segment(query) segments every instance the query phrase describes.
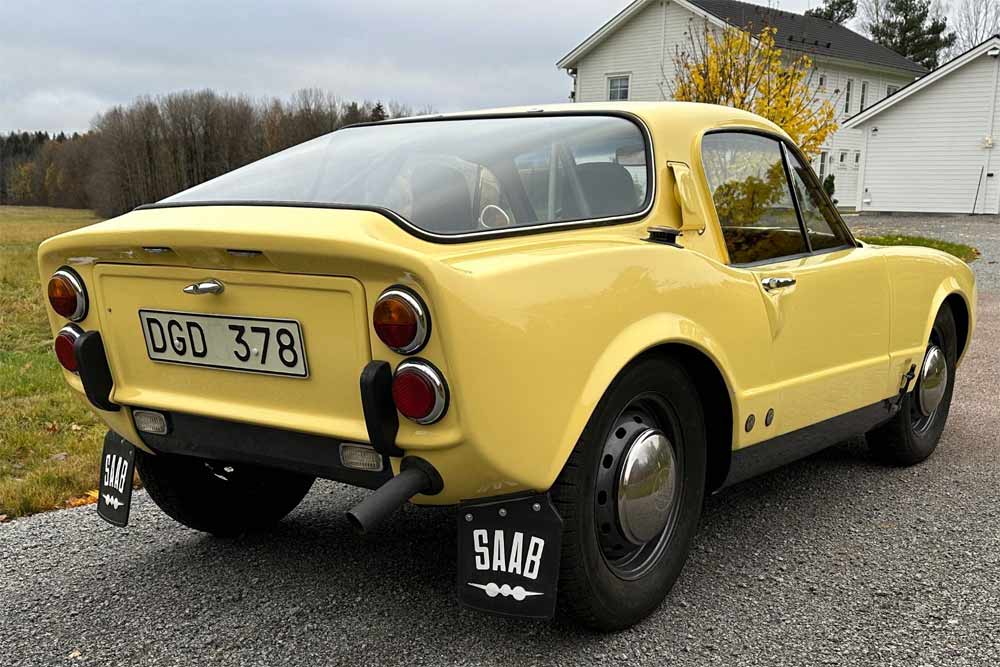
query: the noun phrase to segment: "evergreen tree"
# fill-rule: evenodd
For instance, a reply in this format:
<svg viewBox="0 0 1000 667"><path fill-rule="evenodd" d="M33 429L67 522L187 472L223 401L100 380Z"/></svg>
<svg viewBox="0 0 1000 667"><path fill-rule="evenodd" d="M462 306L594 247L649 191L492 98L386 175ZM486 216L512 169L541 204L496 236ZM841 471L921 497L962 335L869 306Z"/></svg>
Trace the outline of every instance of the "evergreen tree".
<svg viewBox="0 0 1000 667"><path fill-rule="evenodd" d="M381 102L377 102L373 107L370 113L370 118L371 122L377 122L381 121L386 120L388 116L384 106Z"/></svg>
<svg viewBox="0 0 1000 667"><path fill-rule="evenodd" d="M939 64L939 57L953 45L956 39L955 33L947 31L947 21L945 16L931 16L931 0L886 0L884 16L880 20L867 26L873 40L930 69L936 68Z"/></svg>
<svg viewBox="0 0 1000 667"><path fill-rule="evenodd" d="M857 0L824 0L823 5L817 8L806 10L805 15L821 18L837 23L843 24L856 16L857 10Z"/></svg>

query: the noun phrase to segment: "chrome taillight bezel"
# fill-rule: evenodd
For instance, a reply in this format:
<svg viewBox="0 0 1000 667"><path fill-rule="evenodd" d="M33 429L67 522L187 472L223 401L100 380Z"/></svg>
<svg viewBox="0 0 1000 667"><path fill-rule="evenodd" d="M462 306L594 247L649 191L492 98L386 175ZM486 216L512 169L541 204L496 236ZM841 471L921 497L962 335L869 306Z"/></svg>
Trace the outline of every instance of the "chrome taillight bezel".
<svg viewBox="0 0 1000 667"><path fill-rule="evenodd" d="M441 372L432 364L425 360L417 358L404 361L397 366L393 376L393 380L404 372L416 373L427 380L433 391L435 399L433 407L429 413L423 418L413 418L403 414L403 416L420 425L429 425L441 420L447 411L449 403L449 388Z"/></svg>
<svg viewBox="0 0 1000 667"><path fill-rule="evenodd" d="M83 335L84 331L74 324L67 324L58 331L53 342L53 352L55 347L56 341L60 338L68 338L72 341L71 348L75 348L76 341ZM67 372L79 375L79 363L76 369L68 369L60 360L59 364L61 368ZM57 361L58 359L58 354L56 351Z"/></svg>
<svg viewBox="0 0 1000 667"><path fill-rule="evenodd" d="M380 303L390 298L398 298L404 302L413 309L416 320L416 332L411 342L405 346L397 347L390 345L383 340L376 330L376 334L385 345L398 354L407 355L415 354L423 349L429 340L431 328L431 320L426 306L421 298L414 292L407 288L400 286L393 286L383 291L375 302L374 308L377 309Z"/></svg>
<svg viewBox="0 0 1000 667"><path fill-rule="evenodd" d="M77 301L76 308L73 313L65 317L73 322L79 322L85 319L89 308L89 301L86 289L81 277L73 269L64 266L55 271L50 278L50 283L53 279L60 278L64 279L68 282L75 293ZM46 295L48 298L48 288L46 288ZM49 307L53 307L50 299Z"/></svg>

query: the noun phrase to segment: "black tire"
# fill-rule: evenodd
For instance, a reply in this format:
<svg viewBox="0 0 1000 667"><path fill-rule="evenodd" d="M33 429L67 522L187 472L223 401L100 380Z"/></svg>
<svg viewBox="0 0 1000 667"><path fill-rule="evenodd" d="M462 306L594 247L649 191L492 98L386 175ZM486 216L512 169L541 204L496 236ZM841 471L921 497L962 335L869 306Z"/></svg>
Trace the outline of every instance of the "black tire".
<svg viewBox="0 0 1000 667"><path fill-rule="evenodd" d="M252 531L268 528L282 519L298 505L308 492L316 478L285 471L242 464L229 464L192 457L164 454L151 455L136 449L136 469L148 494L165 514L187 527L222 537L229 537Z"/></svg>
<svg viewBox="0 0 1000 667"><path fill-rule="evenodd" d="M701 512L706 478L706 439L704 417L695 386L682 365L666 357L649 357L633 364L619 375L601 400L551 491L551 496L564 521L559 596L561 606L582 624L602 632L627 628L647 616L660 604L672 587L686 560ZM646 546L650 551L646 562L631 572L623 571L608 553L607 533L599 537L598 514L604 509L598 506L600 470L612 431L622 433L620 418L636 405L645 405L649 402L649 410L673 444L678 475L670 519L654 547Z"/></svg>
<svg viewBox="0 0 1000 667"><path fill-rule="evenodd" d="M953 391L957 358L957 330L951 309L945 304L936 316L928 346L936 345L944 353L948 374L945 392L938 407L929 415L923 415L920 411L917 398L921 363L917 363L917 377L912 388L903 398L899 410L892 419L866 434L866 440L870 450L877 459L890 465L905 466L916 464L928 458L936 449L947 420Z"/></svg>

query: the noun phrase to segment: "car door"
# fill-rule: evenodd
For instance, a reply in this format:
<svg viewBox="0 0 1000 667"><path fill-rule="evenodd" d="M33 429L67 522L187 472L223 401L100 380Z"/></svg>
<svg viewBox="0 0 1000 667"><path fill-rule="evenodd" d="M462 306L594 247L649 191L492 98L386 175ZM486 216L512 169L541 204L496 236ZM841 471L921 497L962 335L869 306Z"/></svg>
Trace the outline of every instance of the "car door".
<svg viewBox="0 0 1000 667"><path fill-rule="evenodd" d="M805 161L779 138L759 133L726 131L708 134L703 139L703 162L732 266L753 273L769 318L775 382L775 433L788 432L886 399L889 368L890 291L885 260L875 251L857 246Z"/></svg>

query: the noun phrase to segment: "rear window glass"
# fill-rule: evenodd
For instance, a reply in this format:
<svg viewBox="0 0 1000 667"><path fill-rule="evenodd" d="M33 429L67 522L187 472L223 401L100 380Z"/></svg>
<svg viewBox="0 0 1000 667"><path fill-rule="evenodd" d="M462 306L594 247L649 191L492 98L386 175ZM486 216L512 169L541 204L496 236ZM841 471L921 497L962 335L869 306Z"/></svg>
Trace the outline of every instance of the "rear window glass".
<svg viewBox="0 0 1000 667"><path fill-rule="evenodd" d="M510 118L466 119L400 123L345 128L281 152L165 199L162 203L200 203L246 201L375 206L389 209L424 231L446 235L465 234L480 231L623 216L643 211L651 197L649 155L643 134L636 122L616 116L535 116Z"/></svg>

